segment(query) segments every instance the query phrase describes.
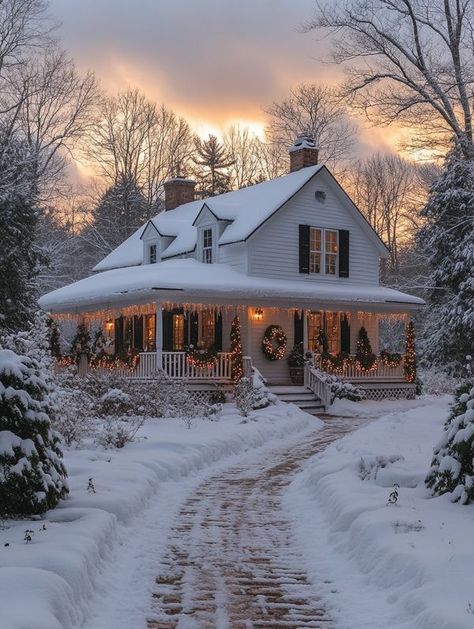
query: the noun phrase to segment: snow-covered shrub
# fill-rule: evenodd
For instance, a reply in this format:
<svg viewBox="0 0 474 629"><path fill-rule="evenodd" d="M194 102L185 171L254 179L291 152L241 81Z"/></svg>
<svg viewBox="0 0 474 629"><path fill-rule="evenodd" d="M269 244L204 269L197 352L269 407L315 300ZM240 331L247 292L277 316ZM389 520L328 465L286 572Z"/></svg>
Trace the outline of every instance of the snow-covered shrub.
<svg viewBox="0 0 474 629"><path fill-rule="evenodd" d="M225 391L221 388L220 387L216 387L216 389L212 391L209 397L209 400L211 405L222 404L226 402L226 395Z"/></svg>
<svg viewBox="0 0 474 629"><path fill-rule="evenodd" d="M0 349L0 512L2 516L25 516L42 513L56 506L61 498L65 497L68 491L65 469L59 444L59 436L51 429L50 416L52 409L49 386L39 362L34 358L27 356L21 356L9 349Z"/></svg>
<svg viewBox="0 0 474 629"><path fill-rule="evenodd" d="M344 398L353 401L360 401L365 399L366 397L365 391L361 388L357 387L352 384L341 379L336 376L320 370L317 370L320 378L325 382L330 385L332 397L331 403L337 398L343 399Z"/></svg>
<svg viewBox="0 0 474 629"><path fill-rule="evenodd" d="M442 439L435 448L430 470L426 478L426 484L432 491L433 495L440 495L450 492L452 501L467 504L474 501L474 384L470 382L457 390L456 399Z"/></svg>
<svg viewBox="0 0 474 629"><path fill-rule="evenodd" d="M265 408L271 404L275 404L277 400L276 396L270 392L266 386L267 382L258 369L254 367L253 369L252 380L254 395L253 404L252 406L254 410Z"/></svg>
<svg viewBox="0 0 474 629"><path fill-rule="evenodd" d="M54 392L54 408L51 417L51 422L54 429L63 437L64 441L67 445L80 444L82 440L92 434L95 403L90 396L77 389L58 386Z"/></svg>
<svg viewBox="0 0 474 629"><path fill-rule="evenodd" d="M100 399L100 414L105 416L112 415L118 416L131 414L132 410L132 399L130 395L118 388L110 388Z"/></svg>
<svg viewBox="0 0 474 629"><path fill-rule="evenodd" d="M454 394L456 387L459 386L459 379L458 379L447 373L440 368L433 368L429 369L423 369L419 370L419 377L421 384L423 394L431 395Z"/></svg>
<svg viewBox="0 0 474 629"><path fill-rule="evenodd" d="M247 417L253 408L254 398L254 391L252 383L250 379L246 377L242 377L236 384L234 388L234 400L237 408L243 417Z"/></svg>
<svg viewBox="0 0 474 629"><path fill-rule="evenodd" d="M381 456L361 457L359 465L359 477L363 480L376 480L379 470L387 467L398 461L403 461L404 457L400 455L393 455L389 456L379 455Z"/></svg>
<svg viewBox="0 0 474 629"><path fill-rule="evenodd" d="M97 443L105 448L115 448L119 449L124 447L128 443L133 441L137 433L147 419L142 416L138 416L132 417L128 416L124 417L108 416L105 420L98 431L95 439Z"/></svg>

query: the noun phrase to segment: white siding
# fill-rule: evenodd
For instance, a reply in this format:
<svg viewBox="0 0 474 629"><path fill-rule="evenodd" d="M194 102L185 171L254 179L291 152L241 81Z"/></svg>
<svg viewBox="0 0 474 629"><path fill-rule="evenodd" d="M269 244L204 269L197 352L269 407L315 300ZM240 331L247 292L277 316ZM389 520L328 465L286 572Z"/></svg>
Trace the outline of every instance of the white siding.
<svg viewBox="0 0 474 629"><path fill-rule="evenodd" d="M248 241L248 271L250 275L308 281L350 283L379 284L379 255L375 245L365 232L347 204L347 200L327 174L322 173L307 184L259 229ZM331 276L299 274L299 223L318 227L350 230L350 277L347 279ZM325 190L326 198L324 202L315 201L315 190Z"/></svg>
<svg viewBox="0 0 474 629"><path fill-rule="evenodd" d="M225 264L243 273L247 273L247 246L245 242L240 242L218 247L218 263Z"/></svg>

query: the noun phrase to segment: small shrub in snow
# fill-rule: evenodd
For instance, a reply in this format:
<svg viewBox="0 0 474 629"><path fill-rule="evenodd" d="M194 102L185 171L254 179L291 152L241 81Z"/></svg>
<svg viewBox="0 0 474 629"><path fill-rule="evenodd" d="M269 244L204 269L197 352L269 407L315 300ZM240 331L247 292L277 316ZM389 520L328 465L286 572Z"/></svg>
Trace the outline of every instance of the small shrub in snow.
<svg viewBox="0 0 474 629"><path fill-rule="evenodd" d="M252 383L248 377L242 377L236 384L234 388L234 398L236 406L243 417L247 417L253 408L254 398L254 391Z"/></svg>
<svg viewBox="0 0 474 629"><path fill-rule="evenodd" d="M434 368L430 369L419 370L419 378L421 385L422 391L424 394L431 395L454 394L456 389L459 385L459 381L460 380L445 372L440 368L437 369Z"/></svg>
<svg viewBox="0 0 474 629"><path fill-rule="evenodd" d="M50 420L52 406L48 384L38 361L27 356L20 356L10 350L0 350L0 515L5 516L27 516L40 513L55 507L61 498L65 497L68 491L65 468L63 464L58 434L51 429Z"/></svg>
<svg viewBox="0 0 474 629"><path fill-rule="evenodd" d="M382 456L378 456L365 458L361 457L359 465L359 477L363 480L376 480L379 470L385 468L398 461L403 461L404 457L400 455Z"/></svg>
<svg viewBox="0 0 474 629"><path fill-rule="evenodd" d="M331 403L337 398L344 398L353 401L360 401L365 399L366 395L364 390L331 374L318 370L319 377L325 382L330 385L332 396Z"/></svg>
<svg viewBox="0 0 474 629"><path fill-rule="evenodd" d="M217 387L214 391L212 391L209 397L209 402L210 400L211 405L220 404L224 404L226 401L226 395L225 391L221 388Z"/></svg>
<svg viewBox="0 0 474 629"><path fill-rule="evenodd" d="M113 415L126 415L132 411L132 400L130 395L117 388L110 388L100 399L100 414L104 416Z"/></svg>
<svg viewBox="0 0 474 629"><path fill-rule="evenodd" d="M96 490L93 481L93 477L89 478L88 483L87 489L88 493L95 494L96 492Z"/></svg>
<svg viewBox="0 0 474 629"><path fill-rule="evenodd" d="M112 448L121 449L128 443L133 441L137 433L147 419L142 416L128 417L120 417L110 416L106 417L96 437L96 443L101 446L107 449Z"/></svg>
<svg viewBox="0 0 474 629"><path fill-rule="evenodd" d="M395 483L391 492L388 497L387 506L391 505L395 505L398 503L399 495L399 484Z"/></svg>
<svg viewBox="0 0 474 629"><path fill-rule="evenodd" d="M30 529L26 529L24 533L24 540L25 544L31 543L34 533L34 531Z"/></svg>
<svg viewBox="0 0 474 629"><path fill-rule="evenodd" d="M452 411L445 428L445 432L442 439L435 448L430 470L426 478L426 484L432 491L433 495L440 495L450 492L452 501L467 504L474 501L474 390L473 383L469 382L458 389Z"/></svg>

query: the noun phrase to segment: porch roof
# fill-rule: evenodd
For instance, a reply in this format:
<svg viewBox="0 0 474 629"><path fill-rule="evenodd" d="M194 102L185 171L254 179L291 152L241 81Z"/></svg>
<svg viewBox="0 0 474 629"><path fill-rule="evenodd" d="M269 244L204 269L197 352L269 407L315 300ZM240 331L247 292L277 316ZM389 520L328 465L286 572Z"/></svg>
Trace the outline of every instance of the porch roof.
<svg viewBox="0 0 474 629"><path fill-rule="evenodd" d="M346 310L367 310L377 312L404 312L417 309L425 304L421 299L386 287L353 283L349 280L318 280L310 277L294 281L248 276L226 265L218 264L204 264L190 258L165 261L160 263L109 270L89 277L51 292L40 298L39 303L42 308L53 313L76 313L93 310L114 309L135 304L142 304L157 300L179 304L225 304Z"/></svg>

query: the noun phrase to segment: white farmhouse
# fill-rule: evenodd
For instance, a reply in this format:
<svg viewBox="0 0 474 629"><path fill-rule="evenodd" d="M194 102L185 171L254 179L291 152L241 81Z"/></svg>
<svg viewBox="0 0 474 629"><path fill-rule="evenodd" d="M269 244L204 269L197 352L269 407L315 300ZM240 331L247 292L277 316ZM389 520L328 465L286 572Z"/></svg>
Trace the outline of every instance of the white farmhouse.
<svg viewBox="0 0 474 629"><path fill-rule="evenodd" d="M379 355L379 321L384 318L406 319L424 304L421 299L379 285L380 259L388 256L387 248L327 168L317 163L318 152L310 138L301 136L290 150L291 172L273 180L203 200L194 200L194 181L180 177L165 183L166 210L154 217L94 267L94 275L43 296L39 304L57 318L71 318L101 324L117 355L135 351L141 356L133 376L150 377L161 367L172 377L200 383L231 380L230 331L234 316L239 316L246 370L253 364L272 385L287 385L290 381L287 356L295 344L302 343L304 352L318 356L323 349L334 357L355 354L359 328L366 327L373 351ZM403 380L403 360L396 365L378 358L372 369L365 371L348 359L337 372L350 381L364 382L371 391L391 389L396 395L413 387ZM280 351L269 357L262 349L263 338L271 325L274 337L272 348ZM205 367L199 367L199 352L209 358Z"/></svg>

